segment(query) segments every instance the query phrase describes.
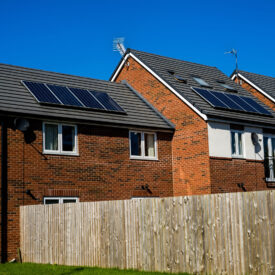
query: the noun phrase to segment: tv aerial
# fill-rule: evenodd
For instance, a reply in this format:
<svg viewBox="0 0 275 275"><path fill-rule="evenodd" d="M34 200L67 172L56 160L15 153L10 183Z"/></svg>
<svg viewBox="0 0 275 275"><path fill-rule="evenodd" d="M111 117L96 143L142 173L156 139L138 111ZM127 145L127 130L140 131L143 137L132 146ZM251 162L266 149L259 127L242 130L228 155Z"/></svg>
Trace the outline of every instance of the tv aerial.
<svg viewBox="0 0 275 275"><path fill-rule="evenodd" d="M235 70L237 77L237 82L239 85L238 72L238 61L237 50L233 48L231 49L233 50L226 52L224 53L227 54L232 54L235 58L236 67Z"/></svg>
<svg viewBox="0 0 275 275"><path fill-rule="evenodd" d="M122 37L118 38L115 38L113 41L113 49L114 51L118 51L122 57L125 54L126 50L124 44L123 44L125 39Z"/></svg>

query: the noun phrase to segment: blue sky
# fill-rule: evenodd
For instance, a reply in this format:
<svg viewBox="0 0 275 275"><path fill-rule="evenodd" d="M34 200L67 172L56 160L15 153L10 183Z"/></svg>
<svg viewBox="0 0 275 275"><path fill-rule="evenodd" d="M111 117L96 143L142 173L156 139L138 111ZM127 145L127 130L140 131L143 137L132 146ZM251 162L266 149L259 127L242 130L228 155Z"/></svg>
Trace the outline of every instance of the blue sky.
<svg viewBox="0 0 275 275"><path fill-rule="evenodd" d="M125 37L125 46L136 49L171 57L218 67L228 75L233 71L235 65L233 56L223 54L232 48L237 48L239 57L239 68L245 70L266 75L275 76L275 18L275 0L249 1L236 0L226 1L192 1L154 0L124 1L118 0L108 1L100 0L96 1L90 0L67 1L59 0L36 1L26 0L22 1L2 0L0 4L0 62L11 64L108 80L120 58L120 54L112 50L112 42L115 37Z"/></svg>

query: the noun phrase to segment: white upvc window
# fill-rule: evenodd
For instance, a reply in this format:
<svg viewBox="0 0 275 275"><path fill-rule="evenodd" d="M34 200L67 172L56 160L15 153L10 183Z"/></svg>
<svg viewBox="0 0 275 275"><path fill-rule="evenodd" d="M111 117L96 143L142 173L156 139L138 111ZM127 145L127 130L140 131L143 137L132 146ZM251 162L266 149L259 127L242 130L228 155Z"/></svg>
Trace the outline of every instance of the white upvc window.
<svg viewBox="0 0 275 275"><path fill-rule="evenodd" d="M243 132L241 131L235 130L231 130L231 147L232 157L242 158L244 157L243 150Z"/></svg>
<svg viewBox="0 0 275 275"><path fill-rule="evenodd" d="M264 156L265 172L265 176L267 181L275 181L275 167L274 163L275 155L275 136L273 135L265 135L264 138Z"/></svg>
<svg viewBox="0 0 275 275"><path fill-rule="evenodd" d="M79 198L77 197L44 197L44 204L56 204L71 203L75 203L79 202Z"/></svg>
<svg viewBox="0 0 275 275"><path fill-rule="evenodd" d="M131 131L129 132L130 152L130 158L133 159L157 160L157 137L156 133L148 132L135 131Z"/></svg>
<svg viewBox="0 0 275 275"><path fill-rule="evenodd" d="M48 154L53 154L74 155L78 155L77 132L77 126L75 125L66 124L49 122L43 122L43 153Z"/></svg>

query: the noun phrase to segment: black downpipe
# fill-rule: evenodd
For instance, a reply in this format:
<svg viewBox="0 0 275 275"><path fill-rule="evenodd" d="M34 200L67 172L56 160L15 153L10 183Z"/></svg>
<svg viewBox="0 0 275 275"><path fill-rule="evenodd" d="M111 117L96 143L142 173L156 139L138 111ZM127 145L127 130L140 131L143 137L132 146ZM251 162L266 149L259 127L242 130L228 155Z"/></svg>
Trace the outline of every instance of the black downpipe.
<svg viewBox="0 0 275 275"><path fill-rule="evenodd" d="M7 261L7 204L8 200L7 183L7 126L6 121L2 121L1 126L2 126L1 133L1 262L4 263Z"/></svg>

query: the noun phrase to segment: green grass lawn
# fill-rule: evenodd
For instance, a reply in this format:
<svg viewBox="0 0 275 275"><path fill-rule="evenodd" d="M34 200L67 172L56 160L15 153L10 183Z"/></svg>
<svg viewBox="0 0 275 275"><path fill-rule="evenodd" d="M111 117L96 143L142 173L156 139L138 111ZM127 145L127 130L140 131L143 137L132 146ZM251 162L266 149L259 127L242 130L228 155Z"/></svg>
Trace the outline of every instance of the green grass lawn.
<svg viewBox="0 0 275 275"><path fill-rule="evenodd" d="M134 270L125 270L111 269L107 269L88 267L64 266L57 265L41 264L36 264L26 263L22 264L16 263L10 263L6 264L0 264L0 275L33 275L31 274L40 275L48 274L61 275L80 275L93 274L106 275L104 274L113 275L123 275L121 274L134 275L163 275L167 274L171 275L171 273L146 272L141 272ZM183 275L189 275L186 273L179 273Z"/></svg>

